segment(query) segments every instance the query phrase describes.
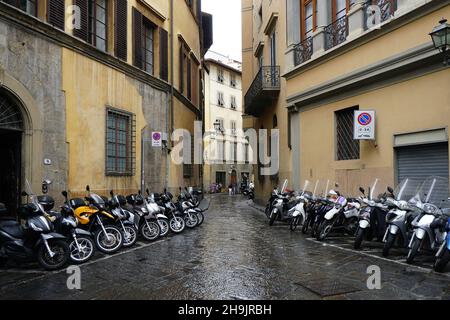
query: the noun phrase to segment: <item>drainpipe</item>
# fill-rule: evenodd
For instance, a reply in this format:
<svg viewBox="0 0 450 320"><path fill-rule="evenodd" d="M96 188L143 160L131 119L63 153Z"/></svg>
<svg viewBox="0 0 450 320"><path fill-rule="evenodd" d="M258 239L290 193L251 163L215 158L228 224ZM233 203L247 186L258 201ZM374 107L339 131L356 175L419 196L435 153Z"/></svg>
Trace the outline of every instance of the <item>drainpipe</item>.
<svg viewBox="0 0 450 320"><path fill-rule="evenodd" d="M145 154L145 144L144 133L148 126L149 125L144 125L146 126L141 129L141 191L144 192L145 186L145 166L144 162Z"/></svg>
<svg viewBox="0 0 450 320"><path fill-rule="evenodd" d="M172 140L171 140L174 123L173 115L174 103L174 45L173 43L174 39L173 34L174 30L173 15L174 0L170 0L170 31L169 35L170 45L170 100L167 104L166 113L166 124L167 140L166 171L166 175L165 188L169 189L170 164L169 149L172 149ZM170 122L170 128L169 125L169 120Z"/></svg>

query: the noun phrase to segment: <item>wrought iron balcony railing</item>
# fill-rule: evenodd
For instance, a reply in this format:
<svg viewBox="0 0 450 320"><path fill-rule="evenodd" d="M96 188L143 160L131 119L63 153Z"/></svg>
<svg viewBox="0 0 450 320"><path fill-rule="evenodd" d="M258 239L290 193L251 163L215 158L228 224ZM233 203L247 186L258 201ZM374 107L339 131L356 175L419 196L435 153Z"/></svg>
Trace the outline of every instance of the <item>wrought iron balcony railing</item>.
<svg viewBox="0 0 450 320"><path fill-rule="evenodd" d="M343 17L338 19L326 27L325 28L325 34L326 38L325 49L328 50L342 43L347 39L348 33L348 20L347 15Z"/></svg>
<svg viewBox="0 0 450 320"><path fill-rule="evenodd" d="M308 37L308 38L298 44L294 47L294 66L300 65L301 64L311 59L313 52L313 39L312 37Z"/></svg>
<svg viewBox="0 0 450 320"><path fill-rule="evenodd" d="M269 103L279 94L280 88L280 66L264 66L260 68L260 69L248 90L245 96L245 112L251 115L258 116L261 112L263 107Z"/></svg>
<svg viewBox="0 0 450 320"><path fill-rule="evenodd" d="M366 5L365 12L366 30L370 28L386 21L393 16L397 8L397 0L367 0Z"/></svg>

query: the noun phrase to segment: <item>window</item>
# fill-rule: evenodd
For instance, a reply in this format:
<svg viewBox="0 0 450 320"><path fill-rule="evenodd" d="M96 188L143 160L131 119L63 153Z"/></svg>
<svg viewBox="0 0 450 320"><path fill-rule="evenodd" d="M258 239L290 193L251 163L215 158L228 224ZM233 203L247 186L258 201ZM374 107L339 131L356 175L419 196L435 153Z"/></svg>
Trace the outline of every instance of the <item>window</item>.
<svg viewBox="0 0 450 320"><path fill-rule="evenodd" d="M231 120L230 122L231 128L231 134L234 136L236 136L237 132L236 127L236 121Z"/></svg>
<svg viewBox="0 0 450 320"><path fill-rule="evenodd" d="M355 0L333 0L332 5L333 22L334 21L335 21L346 16L347 13L350 9L355 3Z"/></svg>
<svg viewBox="0 0 450 320"><path fill-rule="evenodd" d="M107 108L106 148L106 175L134 175L135 149L135 124L134 115L127 113Z"/></svg>
<svg viewBox="0 0 450 320"><path fill-rule="evenodd" d="M353 139L354 115L354 111L359 109L357 107L349 108L335 112L336 122L336 157L338 161L345 160L352 160L360 158L360 146L359 141Z"/></svg>
<svg viewBox="0 0 450 320"><path fill-rule="evenodd" d="M89 42L100 50L105 51L107 50L107 0L89 0L88 13L88 38Z"/></svg>
<svg viewBox="0 0 450 320"><path fill-rule="evenodd" d="M317 7L316 0L302 0L301 29L302 36L302 40L304 40L312 36L314 29L315 31L316 23L316 19Z"/></svg>
<svg viewBox="0 0 450 320"><path fill-rule="evenodd" d="M235 96L231 96L231 104L230 102L231 109L234 109L234 111L237 107L236 98Z"/></svg>
<svg viewBox="0 0 450 320"><path fill-rule="evenodd" d="M37 0L5 0L3 1L29 14L33 16L37 16Z"/></svg>
<svg viewBox="0 0 450 320"><path fill-rule="evenodd" d="M218 91L218 99L217 103L219 107L220 106L224 107L225 105L224 100L224 96L223 92Z"/></svg>
<svg viewBox="0 0 450 320"><path fill-rule="evenodd" d="M236 75L233 73L231 73L230 76L230 83L231 87L236 88L237 84L236 79Z"/></svg>
<svg viewBox="0 0 450 320"><path fill-rule="evenodd" d="M224 119L220 118L219 118L215 121L219 123L219 129L221 132L224 128Z"/></svg>
<svg viewBox="0 0 450 320"><path fill-rule="evenodd" d="M276 32L275 30L271 33L270 38L270 48L271 66L276 66L276 49L277 51L276 42Z"/></svg>
<svg viewBox="0 0 450 320"><path fill-rule="evenodd" d="M154 33L155 29L154 28L150 23L144 22L143 25L143 48L142 46L143 54L142 53L143 61L143 67L145 71L151 74L155 73L154 72Z"/></svg>
<svg viewBox="0 0 450 320"><path fill-rule="evenodd" d="M216 182L217 184L221 184L224 188L226 185L226 172L221 172L217 171L216 174Z"/></svg>
<svg viewBox="0 0 450 320"><path fill-rule="evenodd" d="M223 83L224 81L224 73L223 69L218 68L217 75L218 76L217 79L218 82Z"/></svg>

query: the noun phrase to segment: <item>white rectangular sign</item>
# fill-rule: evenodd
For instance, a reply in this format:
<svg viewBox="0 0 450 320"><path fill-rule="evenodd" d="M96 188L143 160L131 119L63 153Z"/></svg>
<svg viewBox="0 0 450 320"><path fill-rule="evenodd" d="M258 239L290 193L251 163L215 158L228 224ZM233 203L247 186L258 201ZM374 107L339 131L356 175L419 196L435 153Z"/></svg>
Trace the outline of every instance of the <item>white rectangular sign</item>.
<svg viewBox="0 0 450 320"><path fill-rule="evenodd" d="M367 111L359 110L354 112L354 140L375 140L375 133L376 125L375 127L376 122L375 115L376 117L375 111Z"/></svg>
<svg viewBox="0 0 450 320"><path fill-rule="evenodd" d="M161 147L162 145L162 133L160 132L152 132L152 147Z"/></svg>

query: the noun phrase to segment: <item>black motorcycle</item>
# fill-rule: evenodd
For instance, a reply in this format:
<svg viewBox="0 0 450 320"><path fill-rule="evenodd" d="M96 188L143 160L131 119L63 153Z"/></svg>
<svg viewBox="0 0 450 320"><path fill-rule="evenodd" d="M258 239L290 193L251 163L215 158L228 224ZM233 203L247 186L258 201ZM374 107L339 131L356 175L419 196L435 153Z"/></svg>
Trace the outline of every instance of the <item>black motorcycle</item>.
<svg viewBox="0 0 450 320"><path fill-rule="evenodd" d="M21 194L30 198L30 202L20 207L18 211L18 216L23 223L21 224L13 220L8 220L0 221L0 265L5 264L9 259L18 262L31 262L37 260L42 267L48 270L54 270L59 269L65 265L69 258L69 248L64 235L54 232L54 227L49 215L45 212L42 206L38 201L38 197L30 192Z"/></svg>

